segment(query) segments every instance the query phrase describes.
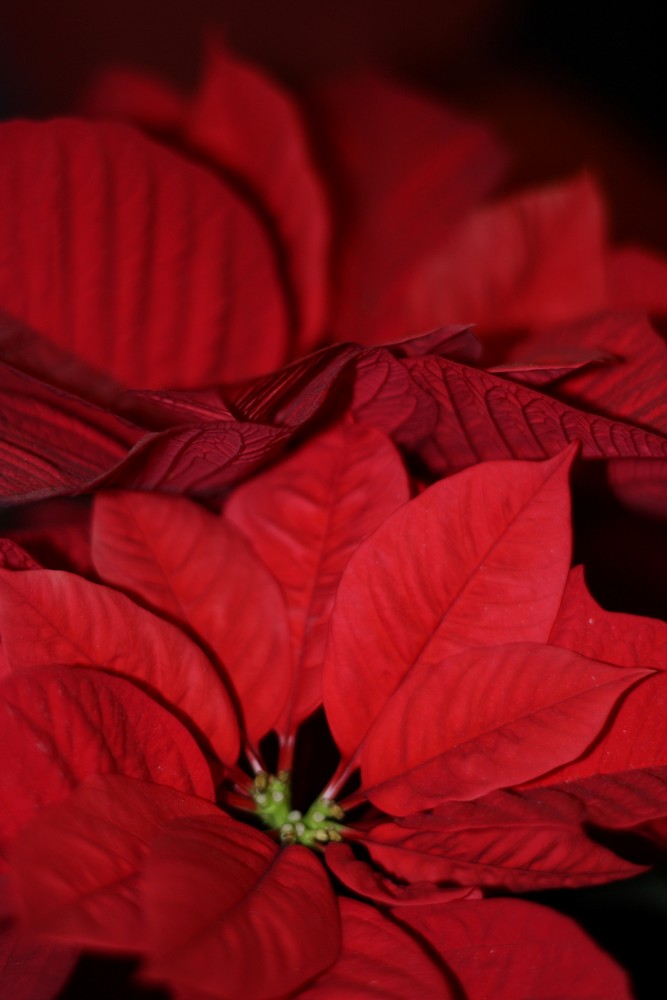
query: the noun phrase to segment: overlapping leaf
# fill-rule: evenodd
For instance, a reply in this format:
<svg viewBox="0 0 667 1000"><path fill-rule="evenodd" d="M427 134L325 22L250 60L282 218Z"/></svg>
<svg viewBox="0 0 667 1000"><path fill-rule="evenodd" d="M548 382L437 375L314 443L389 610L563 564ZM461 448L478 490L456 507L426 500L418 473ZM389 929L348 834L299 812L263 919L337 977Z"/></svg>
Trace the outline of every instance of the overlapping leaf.
<svg viewBox="0 0 667 1000"><path fill-rule="evenodd" d="M570 792L568 784L561 787L520 792L498 791L473 802L449 803L428 813L405 817L393 823L383 822L368 832L363 839L374 860L395 877L417 885L430 882L499 888L515 892L603 883L637 874L642 868L620 858L590 838L585 831L583 824L593 816L583 797Z"/></svg>
<svg viewBox="0 0 667 1000"><path fill-rule="evenodd" d="M286 611L278 585L237 530L226 519L212 515L188 500L147 494L114 492L97 496L93 525L93 558L101 578L121 588L153 610L186 627L217 657L232 681L243 712L248 735L255 741L264 736L277 720L290 688L292 669Z"/></svg>
<svg viewBox="0 0 667 1000"><path fill-rule="evenodd" d="M475 648L450 657L438 664L422 657L383 708L365 740L361 756L362 781L366 795L381 809L394 815L406 815L432 808L444 801L474 799L496 789L516 785L551 770L581 754L597 736L621 695L649 671L618 669L567 651L537 644L519 643L484 649Z"/></svg>
<svg viewBox="0 0 667 1000"><path fill-rule="evenodd" d="M453 1000L456 994L444 971L424 947L411 936L376 909L344 897L340 902L343 938L341 955L335 965L299 994L299 1000L338 1000L342 997L358 1000L378 1000L383 997L395 1000L414 1000L416 996L437 997L441 1000Z"/></svg>
<svg viewBox="0 0 667 1000"><path fill-rule="evenodd" d="M469 896L476 890L454 887L440 887L432 881L414 881L408 884L401 884L381 874L366 862L356 858L351 848L346 844L329 844L326 851L326 860L330 869L345 886L366 899L371 900L383 906L394 905L420 905L447 902Z"/></svg>
<svg viewBox="0 0 667 1000"><path fill-rule="evenodd" d="M356 74L330 84L316 95L313 123L327 141L334 184L339 191L341 232L340 280L335 332L339 339L378 344L449 322L452 317L415 315L415 300L420 298L419 271L432 249L441 245L456 224L495 184L504 166L505 157L488 131L434 104L421 95L376 76Z"/></svg>
<svg viewBox="0 0 667 1000"><path fill-rule="evenodd" d="M146 783L119 776L98 776L87 780L64 801L46 810L23 831L12 853L12 863L16 872L28 926L53 940L129 952L142 951L146 945L146 932L138 879L150 843L165 823L181 816L218 815L214 804L159 785Z"/></svg>
<svg viewBox="0 0 667 1000"><path fill-rule="evenodd" d="M296 674L283 728L289 732L321 703L321 671L331 610L342 572L359 543L409 496L406 473L396 450L385 436L369 428L344 423L317 438L272 469L238 488L225 508L226 515L239 526L282 587L288 609Z"/></svg>
<svg viewBox="0 0 667 1000"><path fill-rule="evenodd" d="M261 374L285 360L287 341L284 301L269 245L259 224L231 190L203 169L185 162L125 126L62 120L46 123L5 123L0 130L0 198L13 209L3 215L0 241L6 250L0 262L0 295L4 309L85 361L131 386L184 386Z"/></svg>
<svg viewBox="0 0 667 1000"><path fill-rule="evenodd" d="M520 900L494 900L455 902L446 907L419 907L395 911L400 920L424 936L451 968L462 985L469 1000L515 1000L519 997L546 1000L562 997L571 1000L631 1000L632 992L625 972L582 931L574 921L548 908Z"/></svg>
<svg viewBox="0 0 667 1000"><path fill-rule="evenodd" d="M176 984L202 990L226 1000L259 1000L274 995L277 988L288 993L333 963L340 948L339 917L332 888L316 857L304 847L294 845L281 850L265 835L220 814L187 818L173 823L154 841L147 859L144 882L149 939L149 974Z"/></svg>
<svg viewBox="0 0 667 1000"><path fill-rule="evenodd" d="M0 777L0 794L3 804L0 817L0 830L5 845L43 806L61 800L90 774L115 773L176 788L183 792L213 799L213 787L207 762L183 725L134 685L108 674L68 667L44 667L11 676L0 685L0 755L4 763Z"/></svg>
<svg viewBox="0 0 667 1000"><path fill-rule="evenodd" d="M567 478L571 450L545 463L489 463L435 485L395 513L356 551L340 583L325 664L324 695L328 719L344 757L353 754L386 702L407 674L421 664L436 666L448 656L465 649L518 641L545 642L558 608L570 560Z"/></svg>
<svg viewBox="0 0 667 1000"><path fill-rule="evenodd" d="M207 739L223 761L233 764L239 751L239 729L232 703L218 674L202 652L174 626L139 607L122 594L63 572L39 570L21 573L2 570L0 574L0 632L9 666L16 670L59 663L100 668L124 675L137 682L182 714L184 721Z"/></svg>

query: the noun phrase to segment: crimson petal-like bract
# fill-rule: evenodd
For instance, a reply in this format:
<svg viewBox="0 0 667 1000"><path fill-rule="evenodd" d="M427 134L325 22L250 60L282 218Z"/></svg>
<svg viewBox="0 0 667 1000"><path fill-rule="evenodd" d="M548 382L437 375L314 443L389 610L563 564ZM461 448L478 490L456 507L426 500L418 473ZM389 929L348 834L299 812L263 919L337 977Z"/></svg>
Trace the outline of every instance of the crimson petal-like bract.
<svg viewBox="0 0 667 1000"><path fill-rule="evenodd" d="M213 666L196 645L174 626L136 605L123 594L60 571L32 570L24 573L1 570L0 575L0 627L5 653L11 669L18 670L57 663L100 668L120 674L139 683L182 713L182 718L207 739L223 761L233 763L239 751L239 728L232 702Z"/></svg>
<svg viewBox="0 0 667 1000"><path fill-rule="evenodd" d="M280 713L289 688L292 666L285 608L279 586L234 525L182 498L136 493L113 492L97 496L94 510L92 547L94 563L103 580L124 590L159 614L192 631L221 664L232 681L243 710L247 732L252 740L259 740L271 729Z"/></svg>
<svg viewBox="0 0 667 1000"><path fill-rule="evenodd" d="M511 642L545 642L557 612L569 564L569 512L567 479L572 450L543 463L486 463L435 485L390 516L368 540L360 545L345 571L338 592L324 670L324 701L330 725L343 755L352 756L397 686L419 664L437 665L446 657L462 650Z"/></svg>

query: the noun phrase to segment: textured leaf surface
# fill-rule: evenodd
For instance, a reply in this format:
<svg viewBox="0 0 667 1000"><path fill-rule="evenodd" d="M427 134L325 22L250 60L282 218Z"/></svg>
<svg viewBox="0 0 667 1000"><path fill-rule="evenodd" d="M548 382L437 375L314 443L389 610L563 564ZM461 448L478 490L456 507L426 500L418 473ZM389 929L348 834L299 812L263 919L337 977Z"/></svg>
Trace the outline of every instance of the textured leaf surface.
<svg viewBox="0 0 667 1000"><path fill-rule="evenodd" d="M579 755L597 736L621 695L648 672L615 668L554 647L525 643L464 651L437 664L421 660L385 705L364 742L361 758L362 782L366 795L382 810L400 816L428 809L448 800L471 800L499 788L512 786L549 771Z"/></svg>
<svg viewBox="0 0 667 1000"><path fill-rule="evenodd" d="M184 816L216 815L218 811L213 804L163 786L141 782L118 776L96 776L79 787L64 801L46 810L23 831L13 850L12 857L28 927L55 940L121 951L141 951L146 943L138 879L150 842L168 820Z"/></svg>
<svg viewBox="0 0 667 1000"><path fill-rule="evenodd" d="M443 358L411 359L404 362L414 382L427 395L426 411L416 408L413 416L401 429L398 439L408 447L416 447L434 474L443 475L478 462L502 458L539 459L559 452L574 440L580 440L583 458L661 458L667 456L667 437L569 406L541 393L490 373L473 369ZM430 414L435 415L431 425L424 418ZM382 421L372 422L382 430Z"/></svg>
<svg viewBox="0 0 667 1000"><path fill-rule="evenodd" d="M223 761L235 762L239 746L238 723L229 697L216 671L201 651L174 626L139 607L122 594L63 572L35 570L28 573L0 572L0 631L7 660L13 670L59 663L102 668L137 681L183 714L185 720L206 736Z"/></svg>
<svg viewBox="0 0 667 1000"><path fill-rule="evenodd" d="M616 856L587 836L582 824L592 817L583 797L569 794L569 785L555 788L519 792L494 792L474 802L450 803L430 813L408 816L393 823L382 823L372 829L364 840L374 860L395 877L419 885L427 881L499 888L513 892L604 883L637 874L642 868Z"/></svg>
<svg viewBox="0 0 667 1000"><path fill-rule="evenodd" d="M367 862L357 859L348 844L329 844L326 850L326 860L330 869L348 889L352 889L356 893L383 906L394 905L419 905L446 902L468 896L471 890L464 888L448 887L442 888L431 881L417 881L407 885L398 883L374 870Z"/></svg>
<svg viewBox="0 0 667 1000"><path fill-rule="evenodd" d="M0 242L7 249L0 262L0 292L4 309L84 360L130 386L182 386L246 377L270 370L286 358L285 307L270 248L258 223L231 190L201 168L183 161L126 126L60 120L47 123L20 122L3 125L0 131L0 192L13 211L3 217Z"/></svg>
<svg viewBox="0 0 667 1000"><path fill-rule="evenodd" d="M93 559L102 579L125 590L146 606L193 631L224 667L232 681L244 713L248 733L252 739L259 739L274 725L289 690L292 669L286 613L279 587L238 531L224 518L212 515L189 500L147 494L114 492L97 496L93 524Z"/></svg>
<svg viewBox="0 0 667 1000"><path fill-rule="evenodd" d="M447 978L435 960L414 938L376 909L350 899L342 898L340 902L343 935L342 952L336 964L298 995L301 1000L371 1000L412 1000L416 997L436 997L447 1000L456 996Z"/></svg>
<svg viewBox="0 0 667 1000"><path fill-rule="evenodd" d="M46 667L11 676L0 685L0 755L4 763L0 777L0 794L4 804L0 818L0 829L6 843L40 809L63 798L86 777L98 773L118 773L141 780L157 782L205 798L213 799L213 787L208 764L189 733L178 721L140 690L123 679L100 672L67 667Z"/></svg>
<svg viewBox="0 0 667 1000"><path fill-rule="evenodd" d="M500 176L505 158L490 133L450 112L421 95L376 76L357 74L330 84L316 96L314 124L328 139L342 209L337 217L342 222L339 311L335 321L338 339L351 339L363 343L380 343L413 333L422 332L449 320L445 315L425 320L416 307L420 294L418 273L429 253L442 244L465 213L488 192Z"/></svg>
<svg viewBox="0 0 667 1000"><path fill-rule="evenodd" d="M632 994L625 972L584 933L574 921L545 907L519 900L494 899L453 903L446 907L414 908L397 913L401 920L426 938L449 965L462 985L469 1000L516 1000L520 997L535 1000L631 1000Z"/></svg>
<svg viewBox="0 0 667 1000"><path fill-rule="evenodd" d="M394 690L412 669L438 665L449 655L465 649L517 641L545 641L557 611L570 560L567 476L571 450L546 463L489 463L435 485L397 511L354 554L340 584L325 665L324 698L328 718L342 754L352 754Z"/></svg>
<svg viewBox="0 0 667 1000"><path fill-rule="evenodd" d="M0 363L0 487L3 502L34 500L55 494L69 494L89 488L119 464L133 445L142 437L143 432L126 421L88 402L50 386L5 364Z"/></svg>
<svg viewBox="0 0 667 1000"><path fill-rule="evenodd" d="M321 703L321 673L330 615L343 570L359 543L409 496L407 477L400 457L387 437L373 430L344 423L311 442L278 465L238 488L225 508L226 515L239 527L282 586L288 608L296 675L284 725L289 731Z"/></svg>
<svg viewBox="0 0 667 1000"><path fill-rule="evenodd" d="M333 963L340 948L339 920L335 898L327 877L315 855L299 845L279 850L269 837L220 814L175 821L154 841L148 858L144 883L150 942L149 974L183 986L202 989L226 1000L255 1000L291 991Z"/></svg>
<svg viewBox="0 0 667 1000"><path fill-rule="evenodd" d="M521 355L536 360L559 354L589 350L605 351L608 357L603 362L572 373L559 385L556 393L559 398L610 417L629 421L663 434L667 432L667 404L664 397L664 386L667 379L667 346L643 315L610 313L590 320L550 329L546 332L542 343L536 338L520 348Z"/></svg>

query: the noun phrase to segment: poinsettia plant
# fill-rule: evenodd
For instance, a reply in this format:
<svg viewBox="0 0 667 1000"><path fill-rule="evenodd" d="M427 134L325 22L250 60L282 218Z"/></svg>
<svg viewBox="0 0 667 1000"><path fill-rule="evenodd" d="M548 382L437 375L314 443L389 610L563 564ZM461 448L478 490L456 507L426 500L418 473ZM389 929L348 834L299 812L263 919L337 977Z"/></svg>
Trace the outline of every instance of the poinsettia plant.
<svg viewBox="0 0 667 1000"><path fill-rule="evenodd" d="M609 831L641 831L647 845L660 841L666 808L667 759L662 732L666 624L604 612L589 598L580 571L570 569L568 476L573 449L544 462L482 463L413 495L403 463L388 437L346 421L234 491L219 515L185 499L124 492L99 494L93 513L92 557L101 582L40 568L8 543L0 583L0 632L3 642L3 843L26 940L138 955L147 980L168 983L177 997L396 996L465 996L552 996L554 978L568 997L630 996L623 974L569 920L532 903L481 893L591 884L634 875L644 866L604 841Z"/></svg>
<svg viewBox="0 0 667 1000"><path fill-rule="evenodd" d="M20 1000L50 1000L66 979L81 949L135 957L144 982L163 984L179 1000L286 997L546 997L629 997L626 975L568 919L512 894L599 884L641 873L664 851L667 765L664 730L666 624L654 619L604 611L593 599L572 556L569 477L574 476L576 514L600 517L599 497L664 520L667 446L664 342L637 309L665 314L665 264L641 250L608 245L600 196L589 177L491 202L506 156L486 130L383 78L362 74L319 88L302 108L259 72L214 45L199 90L188 98L137 74L111 73L98 80L83 103L88 118L0 125L0 237L11 252L0 257L0 490L10 510L0 556L1 847L0 973L4 992ZM94 493L94 503L55 498Z"/></svg>

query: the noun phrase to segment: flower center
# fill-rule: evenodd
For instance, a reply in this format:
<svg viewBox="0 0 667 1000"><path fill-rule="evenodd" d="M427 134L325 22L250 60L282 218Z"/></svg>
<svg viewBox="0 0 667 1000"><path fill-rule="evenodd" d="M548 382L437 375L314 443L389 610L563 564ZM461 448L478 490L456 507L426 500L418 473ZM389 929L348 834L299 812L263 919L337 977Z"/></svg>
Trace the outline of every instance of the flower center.
<svg viewBox="0 0 667 1000"><path fill-rule="evenodd" d="M270 829L278 830L281 842L285 844L293 844L298 843L311 848L342 840L342 832L344 828L340 822L344 816L343 812L334 801L324 798L317 798L305 813L291 807L291 786L289 772L281 772L276 776L261 772L256 777L251 790L257 814Z"/></svg>

